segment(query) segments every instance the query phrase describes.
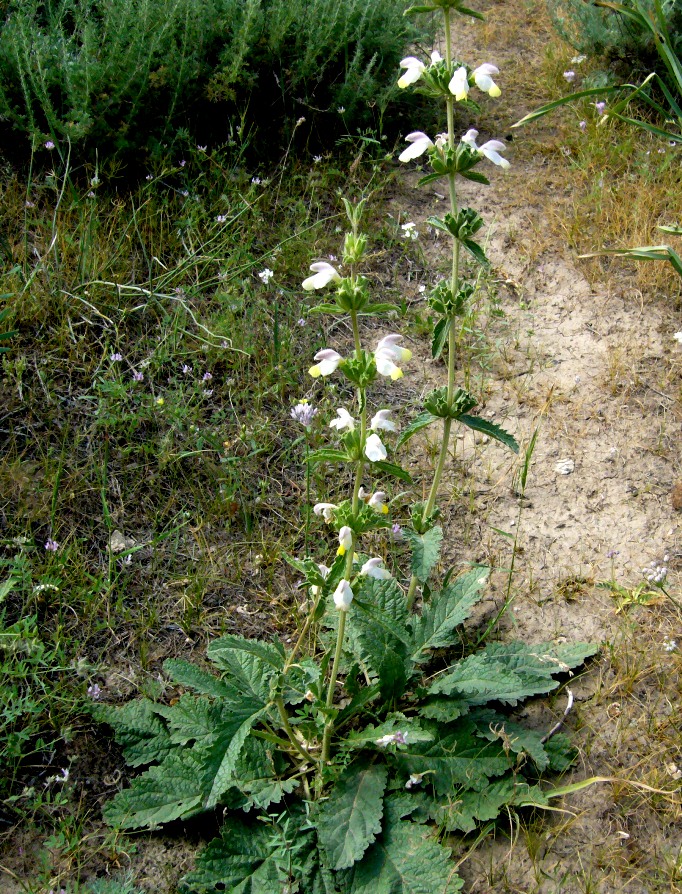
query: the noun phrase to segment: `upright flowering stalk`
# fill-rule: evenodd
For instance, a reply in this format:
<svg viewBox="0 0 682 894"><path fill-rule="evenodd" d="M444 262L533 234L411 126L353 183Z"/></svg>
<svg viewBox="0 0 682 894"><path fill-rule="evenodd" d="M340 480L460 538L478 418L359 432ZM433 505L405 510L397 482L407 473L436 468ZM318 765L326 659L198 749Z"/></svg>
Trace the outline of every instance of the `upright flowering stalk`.
<svg viewBox="0 0 682 894"><path fill-rule="evenodd" d="M437 419L442 419L441 446L428 498L413 511L414 534L421 538L436 529L437 510L436 499L448 452L453 421L457 420L481 430L517 449L515 441L503 430L467 413L477 401L455 385L456 337L454 319L465 312L475 286L461 276L461 251L467 251L481 267L490 266L482 247L473 238L483 225L481 216L471 208L459 208L456 186L457 175L487 185L488 179L474 169L484 158L504 169L510 164L501 154L506 147L500 141L490 140L479 147L476 142L478 131L472 129L459 138L455 135L454 108L456 102L467 102L470 107L477 108L470 95L473 88L492 97L498 97L501 91L493 78L499 74L496 65L486 62L473 69L453 57L451 27L451 12L482 18L480 14L463 6L458 0L433 0L428 6L415 7L411 12L442 10L445 39L445 58L432 54L430 65L410 56L400 64L406 71L398 81L400 88L414 84L423 92L446 103L447 132L432 138L421 132L410 133L406 138L408 146L399 157L404 163L426 155L433 171L422 179L422 184L446 177L448 184L450 210L443 218L430 217L429 224L452 237L452 259L449 279L441 281L429 296L430 305L439 318L434 330L432 353L435 360L447 345L447 385L428 396L425 402L425 411L403 434L398 444L403 443L414 433ZM408 593L408 606L412 606L419 580L417 573L412 576Z"/></svg>

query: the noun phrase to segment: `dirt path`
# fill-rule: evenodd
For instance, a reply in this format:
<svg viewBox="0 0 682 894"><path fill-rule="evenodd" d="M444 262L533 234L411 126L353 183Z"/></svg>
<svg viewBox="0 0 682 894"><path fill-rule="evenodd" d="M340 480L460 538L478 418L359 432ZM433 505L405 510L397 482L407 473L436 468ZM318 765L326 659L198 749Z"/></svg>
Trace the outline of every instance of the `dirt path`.
<svg viewBox="0 0 682 894"><path fill-rule="evenodd" d="M507 451L468 435L458 441L458 457L448 483L453 495L447 508L452 558L473 558L509 567L511 540L496 531L519 534L512 590L516 600L502 627L528 642L557 637L604 641L602 660L572 686L577 702L570 719L581 753L578 768L565 783L596 775L617 777L625 782L600 784L565 799L563 813L511 830L514 846L503 836L480 847L462 866L470 892L667 892L680 890L682 833L679 795L656 794L627 784L626 780L670 792L678 790L682 766L680 650L665 648L671 639L682 645L682 617L668 603L631 607L619 614L614 596L594 584L613 578L630 589L642 582L642 568L668 560L670 592L679 594L682 563L682 516L671 505L672 484L681 476L680 351L671 336L677 328L669 308L635 301L617 281L590 286L564 245L550 233L545 221L567 197L567 165L557 147L556 121L516 135L509 148L510 172L490 168L491 188L467 183L459 198L481 212L488 225L488 253L495 271L492 288L505 316L488 322L489 369L480 376L473 370L472 392L487 395L482 414L512 430L525 445L541 419L539 438L522 506L512 487L513 467ZM551 37L539 3L495 0L481 5L490 24L459 23L454 43L468 63L494 62L502 71L503 103L487 105L479 127L482 139L507 137L510 124L539 103L529 98L528 84L537 80L544 47ZM390 212L421 225L429 213L438 213L440 185L415 192L416 176L394 200ZM428 235L424 241L430 276L447 269L448 247ZM442 383L442 366L422 354L425 388ZM463 482L468 480L476 521L462 525ZM539 724L563 713L565 692L549 710L540 708ZM508 576L499 571L493 598L496 608L503 602Z"/></svg>

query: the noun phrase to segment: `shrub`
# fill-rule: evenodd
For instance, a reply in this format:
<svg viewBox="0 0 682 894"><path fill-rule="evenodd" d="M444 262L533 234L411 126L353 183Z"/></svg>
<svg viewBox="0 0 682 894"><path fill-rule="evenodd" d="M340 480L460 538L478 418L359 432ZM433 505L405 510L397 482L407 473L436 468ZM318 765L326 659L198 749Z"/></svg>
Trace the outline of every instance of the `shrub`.
<svg viewBox="0 0 682 894"><path fill-rule="evenodd" d="M548 10L554 26L561 37L580 53L606 57L611 60L621 60L634 69L647 71L656 70L663 71L650 29L644 29L634 21L612 9L605 8L583 0L547 0ZM678 53L682 48L682 3L678 0L642 0L639 4L632 0L624 0L623 6L629 8L642 7L647 11L653 11L657 4L662 12L673 42L673 50Z"/></svg>
<svg viewBox="0 0 682 894"><path fill-rule="evenodd" d="M344 124L358 126L374 104L382 110L392 90L393 73L406 45L421 33L403 17L405 0L138 0L112 0L104 5L93 0L10 0L0 34L0 116L24 134L96 145L101 154L113 149L138 148L169 139L183 125L208 137L227 139L238 117L241 125L267 121L269 135L288 118L328 111L338 120L337 107L344 106Z"/></svg>

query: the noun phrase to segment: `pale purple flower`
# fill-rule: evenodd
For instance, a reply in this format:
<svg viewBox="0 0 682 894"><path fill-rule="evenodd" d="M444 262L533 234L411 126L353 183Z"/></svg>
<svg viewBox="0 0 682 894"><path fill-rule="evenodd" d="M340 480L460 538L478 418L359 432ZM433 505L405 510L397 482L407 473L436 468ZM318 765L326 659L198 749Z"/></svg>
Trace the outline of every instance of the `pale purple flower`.
<svg viewBox="0 0 682 894"><path fill-rule="evenodd" d="M101 689L97 683L95 683L88 686L87 691L87 695L94 700L99 700L101 693Z"/></svg>
<svg viewBox="0 0 682 894"><path fill-rule="evenodd" d="M402 527L397 523L393 523L391 531L391 536L394 541L398 541L402 540L403 536Z"/></svg>
<svg viewBox="0 0 682 894"><path fill-rule="evenodd" d="M29 200L26 200L25 205L26 208L33 208L35 207L35 203Z"/></svg>
<svg viewBox="0 0 682 894"><path fill-rule="evenodd" d="M219 215L215 218L216 222L217 222L221 224L226 222L228 218L227 215Z"/></svg>
<svg viewBox="0 0 682 894"><path fill-rule="evenodd" d="M603 115L605 111L606 107L606 103L603 101L599 101L595 103L595 106L596 110L599 115Z"/></svg>
<svg viewBox="0 0 682 894"><path fill-rule="evenodd" d="M197 143L197 148L199 152L205 153L207 150L207 146L205 145L198 145Z"/></svg>
<svg viewBox="0 0 682 894"><path fill-rule="evenodd" d="M153 176L151 173L147 175L146 176L145 180L149 181L153 180Z"/></svg>
<svg viewBox="0 0 682 894"><path fill-rule="evenodd" d="M44 547L46 551L55 552L59 549L59 543L50 537L49 537L45 543Z"/></svg>
<svg viewBox="0 0 682 894"><path fill-rule="evenodd" d="M121 362L123 359L122 353L116 352L111 354L111 361L114 362Z"/></svg>
<svg viewBox="0 0 682 894"><path fill-rule="evenodd" d="M213 389L204 389L202 393L204 397L211 397L213 394Z"/></svg>
<svg viewBox="0 0 682 894"><path fill-rule="evenodd" d="M202 379L203 382L207 382L211 381L213 377L211 373L207 371L203 374Z"/></svg>
<svg viewBox="0 0 682 894"><path fill-rule="evenodd" d="M292 408L290 415L295 421L307 428L310 427L316 414L319 411L306 401L302 401Z"/></svg>
<svg viewBox="0 0 682 894"><path fill-rule="evenodd" d="M585 132L587 128L587 122L584 120L579 123L579 127L582 132Z"/></svg>
<svg viewBox="0 0 682 894"><path fill-rule="evenodd" d="M192 369L190 365L186 364L184 364L182 368L182 373L186 375L190 373L191 373Z"/></svg>
<svg viewBox="0 0 682 894"><path fill-rule="evenodd" d="M186 166L186 160L183 159L179 161L179 166L182 167Z"/></svg>
<svg viewBox="0 0 682 894"><path fill-rule="evenodd" d="M144 381L144 377L143 373L139 371L135 371L132 376L133 380L137 382L142 382Z"/></svg>
<svg viewBox="0 0 682 894"><path fill-rule="evenodd" d="M251 178L251 184L257 186L262 184L262 181L260 177L255 176Z"/></svg>
<svg viewBox="0 0 682 894"><path fill-rule="evenodd" d="M55 143L51 140L49 140L45 142L45 148L49 150L53 150L55 147Z"/></svg>
<svg viewBox="0 0 682 894"><path fill-rule="evenodd" d="M573 70L568 70L570 71L565 71L563 74L564 79L569 83L571 83L575 80L576 74Z"/></svg>
<svg viewBox="0 0 682 894"><path fill-rule="evenodd" d="M296 325L300 327L304 327L306 325L306 321L305 318L299 318L297 321Z"/></svg>

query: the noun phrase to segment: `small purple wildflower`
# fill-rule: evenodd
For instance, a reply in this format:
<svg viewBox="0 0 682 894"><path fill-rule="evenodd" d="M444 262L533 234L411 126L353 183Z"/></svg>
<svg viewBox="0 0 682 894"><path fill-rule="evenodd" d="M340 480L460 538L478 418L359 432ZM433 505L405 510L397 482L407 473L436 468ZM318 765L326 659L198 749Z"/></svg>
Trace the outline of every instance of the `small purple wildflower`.
<svg viewBox="0 0 682 894"><path fill-rule="evenodd" d="M579 127L582 132L585 132L587 128L587 122L583 120L579 123Z"/></svg>
<svg viewBox="0 0 682 894"><path fill-rule="evenodd" d="M51 140L49 140L45 142L45 148L51 151L55 148L55 143Z"/></svg>
<svg viewBox="0 0 682 894"><path fill-rule="evenodd" d="M203 391L203 395L208 398L212 396L213 394L213 389L204 389Z"/></svg>
<svg viewBox="0 0 682 894"><path fill-rule="evenodd" d="M135 371L132 376L133 380L137 382L142 382L144 381L144 377L143 373L139 371Z"/></svg>
<svg viewBox="0 0 682 894"><path fill-rule="evenodd" d="M391 536L394 541L399 541L403 539L403 534L401 526L397 523L393 523L391 530Z"/></svg>
<svg viewBox="0 0 682 894"><path fill-rule="evenodd" d="M614 559L616 557L620 554L620 551L615 549L611 549L606 553L606 557L610 559Z"/></svg>
<svg viewBox="0 0 682 894"><path fill-rule="evenodd" d="M191 368L188 364L184 364L182 368L182 373L186 375L190 373L191 373Z"/></svg>
<svg viewBox="0 0 682 894"><path fill-rule="evenodd" d="M111 361L114 362L121 362L123 359L122 353L116 352L111 354Z"/></svg>
<svg viewBox="0 0 682 894"><path fill-rule="evenodd" d="M297 324L296 325L300 327L304 327L306 324L306 319L302 317L297 320Z"/></svg>
<svg viewBox="0 0 682 894"><path fill-rule="evenodd" d="M151 173L147 175L145 179L148 181L152 181L153 180L153 176Z"/></svg>
<svg viewBox="0 0 682 894"><path fill-rule="evenodd" d="M202 382L207 382L211 381L213 377L211 373L207 371L202 377Z"/></svg>
<svg viewBox="0 0 682 894"><path fill-rule="evenodd" d="M226 222L227 220L227 215L217 215L215 219L217 223L221 224Z"/></svg>
<svg viewBox="0 0 682 894"><path fill-rule="evenodd" d="M186 166L186 160L183 159L179 161L179 166L182 167Z"/></svg>
<svg viewBox="0 0 682 894"><path fill-rule="evenodd" d="M88 686L87 691L87 695L94 700L98 700L101 695L101 689L97 683L95 683Z"/></svg>
<svg viewBox="0 0 682 894"><path fill-rule="evenodd" d="M606 107L606 103L603 101L598 101L595 105L596 110L599 115L603 115L605 111Z"/></svg>
<svg viewBox="0 0 682 894"><path fill-rule="evenodd" d="M572 83L575 79L576 75L575 71L571 70L567 71L566 70L563 74L564 79L569 83Z"/></svg>
<svg viewBox="0 0 682 894"><path fill-rule="evenodd" d="M197 144L197 148L199 152L205 153L207 150L207 146L205 145L201 145Z"/></svg>
<svg viewBox="0 0 682 894"><path fill-rule="evenodd" d="M260 177L255 176L251 178L251 184L257 186L262 184L262 181Z"/></svg>
<svg viewBox="0 0 682 894"><path fill-rule="evenodd" d="M44 547L46 551L55 552L59 549L59 543L50 537L49 537L45 543Z"/></svg>
<svg viewBox="0 0 682 894"><path fill-rule="evenodd" d="M318 411L316 408L304 401L302 401L292 408L290 415L295 421L307 428L312 424L314 418Z"/></svg>
<svg viewBox="0 0 682 894"><path fill-rule="evenodd" d="M35 207L35 203L29 200L26 200L25 205L26 208L33 208Z"/></svg>

